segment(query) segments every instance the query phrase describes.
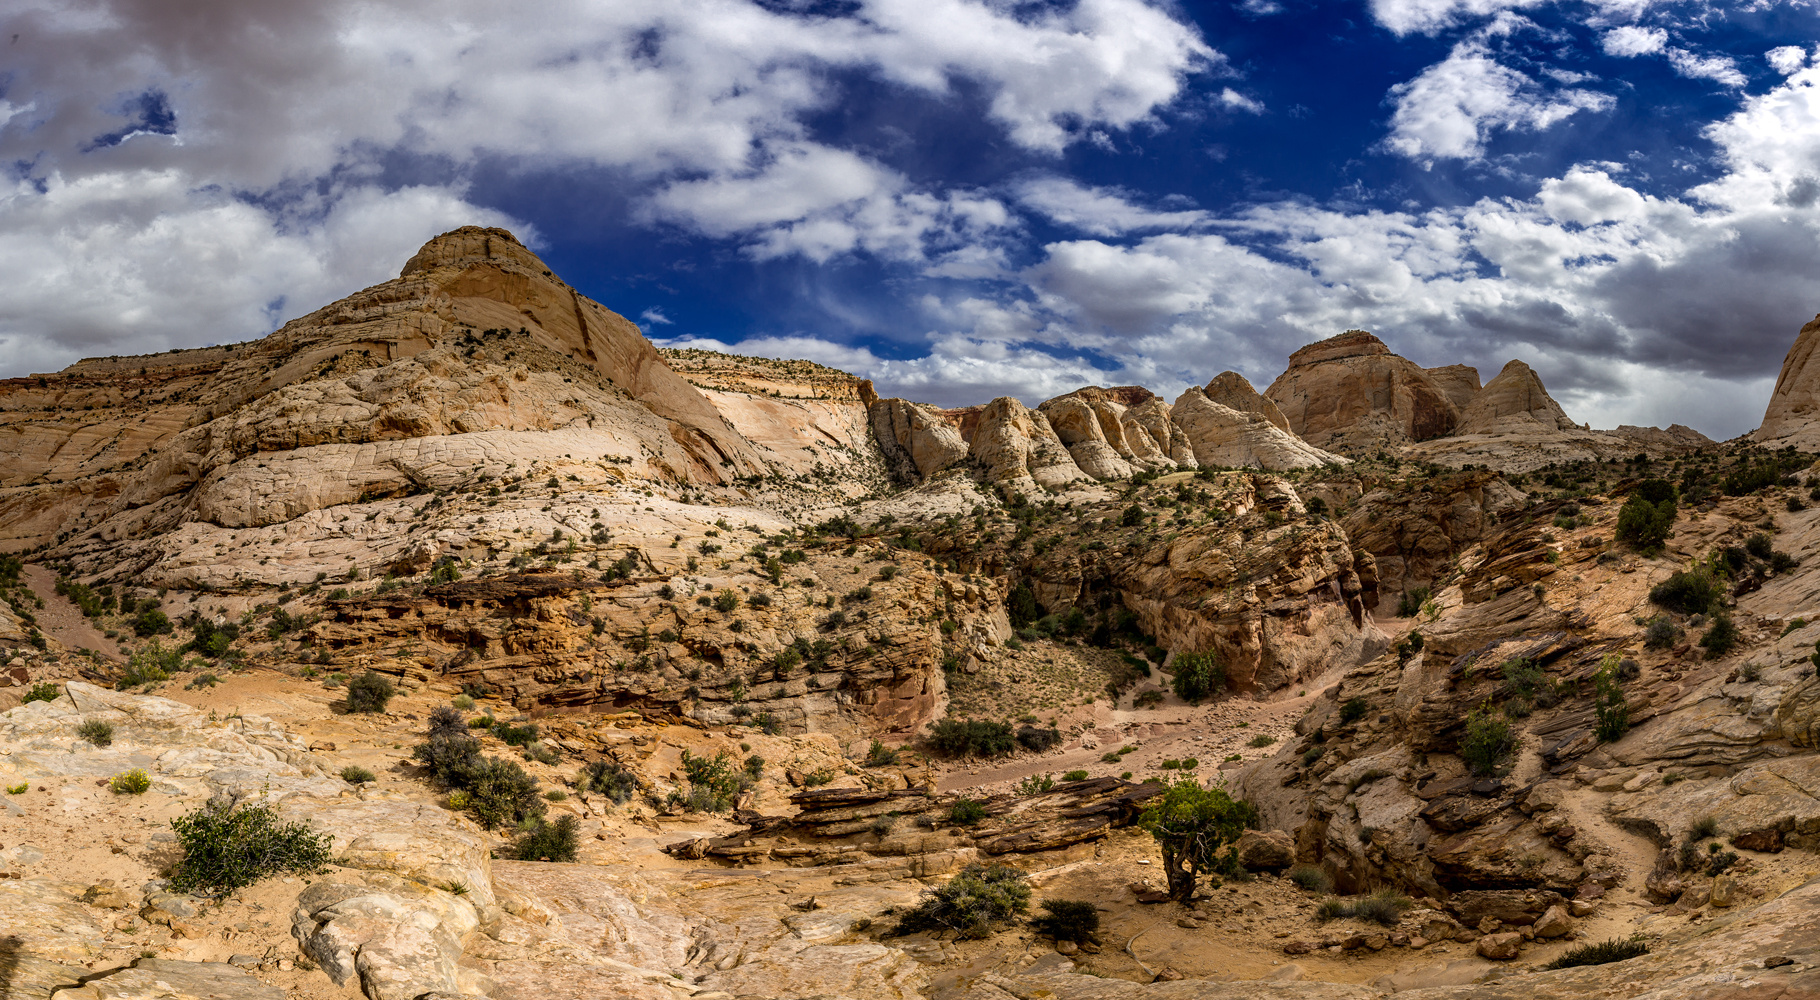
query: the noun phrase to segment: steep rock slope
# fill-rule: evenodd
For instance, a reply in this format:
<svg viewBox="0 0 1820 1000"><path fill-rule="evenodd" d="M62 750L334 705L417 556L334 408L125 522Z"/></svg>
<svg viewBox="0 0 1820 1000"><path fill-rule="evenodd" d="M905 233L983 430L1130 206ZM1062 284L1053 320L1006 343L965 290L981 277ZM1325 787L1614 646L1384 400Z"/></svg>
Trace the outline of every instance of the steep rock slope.
<svg viewBox="0 0 1820 1000"><path fill-rule="evenodd" d="M1464 406L1454 433L1458 435L1483 434L1504 434L1525 432L1580 431L1581 427L1569 419L1559 405L1549 396L1538 375L1526 364L1519 360L1512 360Z"/></svg>
<svg viewBox="0 0 1820 1000"><path fill-rule="evenodd" d="M1816 345L1820 345L1820 315L1803 327L1785 358L1760 427L1751 436L1755 442L1778 447L1793 446L1802 451L1820 450L1820 361L1815 358Z"/></svg>

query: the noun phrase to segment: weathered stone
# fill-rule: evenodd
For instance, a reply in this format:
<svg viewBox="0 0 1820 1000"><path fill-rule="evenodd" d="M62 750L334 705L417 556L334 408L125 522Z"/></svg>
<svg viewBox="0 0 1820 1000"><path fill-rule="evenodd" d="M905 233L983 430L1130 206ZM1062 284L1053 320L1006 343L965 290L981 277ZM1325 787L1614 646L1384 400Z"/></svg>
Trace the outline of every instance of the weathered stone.
<svg viewBox="0 0 1820 1000"><path fill-rule="evenodd" d="M1520 933L1508 932L1485 935L1479 938L1475 947L1477 954L1486 959L1494 961L1508 961L1518 957L1523 938Z"/></svg>
<svg viewBox="0 0 1820 1000"><path fill-rule="evenodd" d="M1241 864L1249 871L1282 870L1295 862L1294 839L1284 832L1275 830L1262 831L1248 830L1243 833L1235 846Z"/></svg>
<svg viewBox="0 0 1820 1000"><path fill-rule="evenodd" d="M1739 903L1740 885L1734 877L1728 874L1722 874L1714 878L1710 892L1710 903L1716 907L1730 907Z"/></svg>
<svg viewBox="0 0 1820 1000"><path fill-rule="evenodd" d="M1378 338L1364 331L1354 330L1302 348L1291 355L1288 370L1263 393L1280 407L1293 432L1317 448L1340 444L1364 447L1387 444L1398 445L1451 433L1459 417L1459 409L1423 368L1393 354Z"/></svg>
<svg viewBox="0 0 1820 1000"><path fill-rule="evenodd" d="M55 996L69 1000L287 1000L287 991L264 984L246 972L229 964L147 959L139 959L132 967L92 979L79 988L58 991Z"/></svg>
<svg viewBox="0 0 1820 1000"><path fill-rule="evenodd" d="M1535 936L1539 938L1555 938L1564 936L1573 930L1574 924L1562 905L1555 905L1548 908L1532 925Z"/></svg>

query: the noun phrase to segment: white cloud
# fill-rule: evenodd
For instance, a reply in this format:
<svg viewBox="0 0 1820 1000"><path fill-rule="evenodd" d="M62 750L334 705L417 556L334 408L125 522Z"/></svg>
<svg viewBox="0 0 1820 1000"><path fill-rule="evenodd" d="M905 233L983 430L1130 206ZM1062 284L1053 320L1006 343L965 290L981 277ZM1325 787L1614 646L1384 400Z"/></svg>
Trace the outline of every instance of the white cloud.
<svg viewBox="0 0 1820 1000"><path fill-rule="evenodd" d="M1242 12L1254 16L1268 16L1280 13L1286 8L1276 0L1242 0L1238 7Z"/></svg>
<svg viewBox="0 0 1820 1000"><path fill-rule="evenodd" d="M1696 79L1709 79L1731 88L1742 88L1748 80L1738 69L1734 60L1727 56L1704 56L1685 49L1669 48L1668 58L1676 73L1684 77Z"/></svg>
<svg viewBox="0 0 1820 1000"><path fill-rule="evenodd" d="M1457 44L1447 59L1429 67L1415 79L1394 87L1391 92L1396 104L1385 146L1399 156L1422 161L1481 158L1492 133L1499 131L1541 131L1580 111L1605 111L1616 103L1611 96L1579 88L1547 92L1530 76L1498 63L1483 42L1471 40Z"/></svg>
<svg viewBox="0 0 1820 1000"><path fill-rule="evenodd" d="M1031 179L1017 186L1018 201L1060 225L1098 236L1113 236L1131 232L1169 228L1182 229L1193 228L1206 220L1208 214L1199 210L1176 211L1157 211L1141 207L1133 203L1129 192L1108 188L1084 186L1069 178L1053 175Z"/></svg>
<svg viewBox="0 0 1820 1000"><path fill-rule="evenodd" d="M755 256L800 253L816 259L858 250L958 273L991 267L992 248L969 245L1011 222L1004 205L970 192L924 190L859 154L808 139L807 117L841 98L835 75L855 72L943 99L962 83L985 99L988 119L1011 143L1047 156L1085 139L1141 126L1178 96L1188 77L1221 61L1194 28L1145 0L1087 0L1044 12L982 0L860 0L852 17L808 16L744 0L555 0L509 11L483 0L320 1L202 0L173 7L132 0L97 0L71 9L46 3L8 12L7 28L32 41L9 49L6 102L0 105L0 161L29 164L30 178L0 191L0 230L45 233L28 263L35 282L0 284L0 336L9 346L6 368L66 362L95 345L149 344L182 325L191 337L249 337L276 324L264 306L285 293L312 306L388 276L418 241L459 223L511 221L463 204L463 183L442 181L437 198L379 187L391 163L447 180L485 163L520 170L607 170L650 217L741 240ZM383 239L331 263L321 257L352 205L384 206L396 225ZM165 265L146 243L159 237L183 248L197 277L161 284L146 277ZM107 304L138 281L169 320L147 319Z"/></svg>
<svg viewBox="0 0 1820 1000"><path fill-rule="evenodd" d="M1789 45L1770 50L1764 55L1774 69L1786 76L1794 73L1806 65L1808 58L1807 51L1797 46Z"/></svg>
<svg viewBox="0 0 1820 1000"><path fill-rule="evenodd" d="M1660 52L1666 47L1668 32L1660 28L1643 28L1631 25L1627 25L1605 32L1601 39L1602 48L1606 54L1619 57L1636 57Z"/></svg>
<svg viewBox="0 0 1820 1000"><path fill-rule="evenodd" d="M1471 19L1492 16L1507 11L1537 6L1548 0L1371 0L1371 10L1378 23L1399 35L1414 33L1433 34Z"/></svg>
<svg viewBox="0 0 1820 1000"><path fill-rule="evenodd" d="M1266 110L1263 103L1240 93L1229 87L1225 87L1219 97L1221 105L1230 109L1243 111L1254 114L1261 114Z"/></svg>
<svg viewBox="0 0 1820 1000"><path fill-rule="evenodd" d="M669 318L659 307L651 307L643 311L640 315L640 319L649 326L661 325L666 326L675 324L673 319Z"/></svg>

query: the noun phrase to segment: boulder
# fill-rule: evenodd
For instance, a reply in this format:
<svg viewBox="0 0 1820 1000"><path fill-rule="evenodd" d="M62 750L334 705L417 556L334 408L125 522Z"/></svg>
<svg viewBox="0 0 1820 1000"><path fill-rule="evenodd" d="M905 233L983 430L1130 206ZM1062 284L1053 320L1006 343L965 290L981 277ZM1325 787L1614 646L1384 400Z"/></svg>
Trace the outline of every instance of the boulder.
<svg viewBox="0 0 1820 1000"><path fill-rule="evenodd" d="M1548 908L1532 925L1533 934L1539 938L1558 938L1566 935L1574 929L1573 921L1562 905L1555 905Z"/></svg>
<svg viewBox="0 0 1820 1000"><path fill-rule="evenodd" d="M1820 673L1790 687L1784 694L1775 711L1775 723L1782 736L1795 746L1807 748L1820 747Z"/></svg>
<svg viewBox="0 0 1820 1000"><path fill-rule="evenodd" d="M1714 878L1709 897L1711 904L1716 907L1730 907L1737 904L1740 900L1740 886L1736 878L1729 874L1722 874Z"/></svg>
<svg viewBox="0 0 1820 1000"><path fill-rule="evenodd" d="M1239 861L1249 871L1274 871L1284 869L1294 863L1295 851L1293 838L1286 832L1275 830L1265 831L1247 830L1241 836L1236 845Z"/></svg>
<svg viewBox="0 0 1820 1000"><path fill-rule="evenodd" d="M1494 961L1508 961L1518 957L1523 938L1522 933L1512 932L1501 932L1481 936L1475 946L1477 953L1483 958Z"/></svg>
<svg viewBox="0 0 1820 1000"><path fill-rule="evenodd" d="M58 990L55 995L66 1000L285 1000L289 995L285 989L265 984L243 970L224 963L194 962L141 958L132 967L90 979L80 988ZM10 985L0 980L0 986Z"/></svg>
<svg viewBox="0 0 1820 1000"><path fill-rule="evenodd" d="M1541 889L1506 889L1502 890L1469 890L1455 893L1447 903L1461 923L1475 926L1487 918L1497 919L1504 925L1519 926L1533 924L1539 917L1550 909L1564 906L1566 899L1558 893Z"/></svg>

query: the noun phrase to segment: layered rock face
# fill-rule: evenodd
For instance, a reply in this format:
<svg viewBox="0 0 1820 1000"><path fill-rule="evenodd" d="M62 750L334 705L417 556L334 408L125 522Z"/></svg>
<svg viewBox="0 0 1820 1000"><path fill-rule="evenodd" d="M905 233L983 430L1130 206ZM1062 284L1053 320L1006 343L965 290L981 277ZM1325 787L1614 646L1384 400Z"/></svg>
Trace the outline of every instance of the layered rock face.
<svg viewBox="0 0 1820 1000"><path fill-rule="evenodd" d="M1016 492L1034 495L1041 489L1060 490L1076 482L1091 481L1091 477L1078 466L1042 411L1029 409L1013 397L1001 397L982 407L968 446L970 457L982 465L989 481Z"/></svg>
<svg viewBox="0 0 1820 1000"><path fill-rule="evenodd" d="M1318 449L1279 427L1264 413L1256 411L1246 412L1231 408L1208 398L1200 389L1190 387L1174 404L1173 417L1182 434L1192 443L1194 460L1200 465L1285 470L1347 464L1350 460Z"/></svg>
<svg viewBox="0 0 1820 1000"><path fill-rule="evenodd" d="M1302 348L1291 355L1288 370L1263 393L1280 408L1293 432L1315 446L1343 445L1364 448L1395 446L1447 435L1459 420L1459 406L1425 369L1392 353L1382 341L1366 331L1354 330Z"/></svg>
<svg viewBox="0 0 1820 1000"><path fill-rule="evenodd" d="M1426 369L1427 375L1447 396L1456 406L1463 410L1470 405L1482 388L1479 371L1472 366L1457 364Z"/></svg>
<svg viewBox="0 0 1820 1000"><path fill-rule="evenodd" d="M1816 347L1820 345L1820 315L1802 328L1785 358L1761 424L1751 437L1758 443L1777 447L1792 446L1802 451L1820 450L1820 361L1815 358Z"/></svg>

